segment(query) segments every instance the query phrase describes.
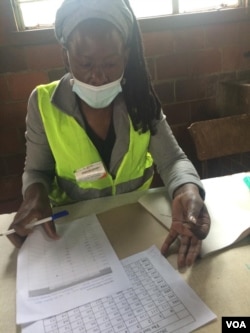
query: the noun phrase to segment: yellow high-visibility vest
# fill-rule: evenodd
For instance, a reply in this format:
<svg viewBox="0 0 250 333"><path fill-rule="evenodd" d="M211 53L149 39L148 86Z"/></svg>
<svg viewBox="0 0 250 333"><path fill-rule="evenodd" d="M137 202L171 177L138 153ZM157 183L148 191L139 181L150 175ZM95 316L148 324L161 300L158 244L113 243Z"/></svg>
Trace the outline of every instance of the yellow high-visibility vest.
<svg viewBox="0 0 250 333"><path fill-rule="evenodd" d="M94 163L102 161L99 153L85 131L73 117L63 112L51 103L51 97L57 86L58 81L37 87L38 99L38 105L49 145L55 160L55 180L50 194L50 198L53 203L58 205L67 203L71 201L69 193L65 193L65 189L59 187L60 180L65 180L70 182L75 186L79 187L83 191L88 191L90 195L89 199L99 197L105 195L113 195L120 193L146 189L149 187L153 176L153 160L151 156L148 152L148 148L150 139L150 132L141 133L134 130L131 120L130 121L129 148L123 158L114 178L106 169L106 176L96 180L77 180L75 176L75 171L89 166Z"/></svg>

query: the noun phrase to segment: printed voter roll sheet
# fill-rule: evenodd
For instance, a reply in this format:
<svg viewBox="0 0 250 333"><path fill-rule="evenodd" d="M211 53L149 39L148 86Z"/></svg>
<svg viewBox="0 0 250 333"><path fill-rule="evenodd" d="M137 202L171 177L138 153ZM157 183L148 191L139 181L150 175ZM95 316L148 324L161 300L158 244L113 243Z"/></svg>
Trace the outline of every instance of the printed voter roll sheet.
<svg viewBox="0 0 250 333"><path fill-rule="evenodd" d="M208 323L216 318L215 314L205 305L197 295L186 283L178 272L173 269L166 259L162 256L157 248L154 246L147 250L122 260L122 264L131 283L131 287L124 290L73 309L37 322L22 328L22 333L59 333L63 332L72 333L94 332L109 333L121 332L132 333L150 333L169 332L188 333Z"/></svg>
<svg viewBox="0 0 250 333"><path fill-rule="evenodd" d="M19 252L17 263L17 275L16 316L17 324L22 324L39 320L69 310L128 287L130 283L120 262L106 236L96 216L92 215L74 221L69 223L58 224L58 232L61 238L55 241L48 238L41 226L34 229L33 233L29 235Z"/></svg>

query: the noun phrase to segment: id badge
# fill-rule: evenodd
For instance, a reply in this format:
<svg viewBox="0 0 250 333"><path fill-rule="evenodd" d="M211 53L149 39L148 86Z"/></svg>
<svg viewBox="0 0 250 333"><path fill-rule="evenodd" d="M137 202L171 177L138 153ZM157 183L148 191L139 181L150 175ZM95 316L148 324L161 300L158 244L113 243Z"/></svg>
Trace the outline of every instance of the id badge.
<svg viewBox="0 0 250 333"><path fill-rule="evenodd" d="M100 161L95 163L94 163L87 166L79 169L74 172L76 180L79 181L93 181L106 177L107 173L102 162Z"/></svg>

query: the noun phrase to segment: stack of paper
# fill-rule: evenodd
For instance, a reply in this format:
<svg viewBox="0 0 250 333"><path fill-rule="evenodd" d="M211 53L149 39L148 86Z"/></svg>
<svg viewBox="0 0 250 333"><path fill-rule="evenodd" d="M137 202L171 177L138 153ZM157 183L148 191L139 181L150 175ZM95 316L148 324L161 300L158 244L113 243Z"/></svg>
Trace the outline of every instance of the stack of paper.
<svg viewBox="0 0 250 333"><path fill-rule="evenodd" d="M165 329L169 332L189 332L217 318L182 279L155 247L119 262L96 217L89 216L66 225L59 225L59 232L62 236L58 242L48 239L42 229L38 228L30 235L20 251L18 257L17 288L17 323L22 325L22 333L52 333L65 332L69 333L92 332L153 332L159 332L159 329Z"/></svg>

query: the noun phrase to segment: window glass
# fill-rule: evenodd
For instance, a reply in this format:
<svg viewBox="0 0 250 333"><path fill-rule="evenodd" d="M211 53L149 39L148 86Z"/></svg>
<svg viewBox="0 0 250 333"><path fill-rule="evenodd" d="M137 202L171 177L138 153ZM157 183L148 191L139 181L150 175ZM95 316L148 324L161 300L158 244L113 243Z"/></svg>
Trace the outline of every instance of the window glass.
<svg viewBox="0 0 250 333"><path fill-rule="evenodd" d="M179 13L187 13L204 10L219 9L229 6L237 6L241 1L229 0L225 1L219 0L147 0L130 0L130 3L135 13L138 18L148 17L169 15L173 13L173 3L179 3ZM17 23L20 27L31 28L36 28L50 26L54 24L56 10L64 0L9 0L13 2L16 13L16 17L22 21ZM17 14L21 12L21 16Z"/></svg>
<svg viewBox="0 0 250 333"><path fill-rule="evenodd" d="M155 0L151 1L147 0L130 0L131 7L132 7L135 14L138 18L146 17L159 16L172 14L173 10L172 9L172 0Z"/></svg>
<svg viewBox="0 0 250 333"><path fill-rule="evenodd" d="M190 1L184 0L179 0L179 13L192 12L204 10L219 9L231 6L237 6L239 2L240 1L234 0L229 0L225 1L219 0L194 0Z"/></svg>
<svg viewBox="0 0 250 333"><path fill-rule="evenodd" d="M25 27L33 27L50 26L54 24L56 11L59 7L63 1L64 0L44 0L42 1L21 1L20 6Z"/></svg>

